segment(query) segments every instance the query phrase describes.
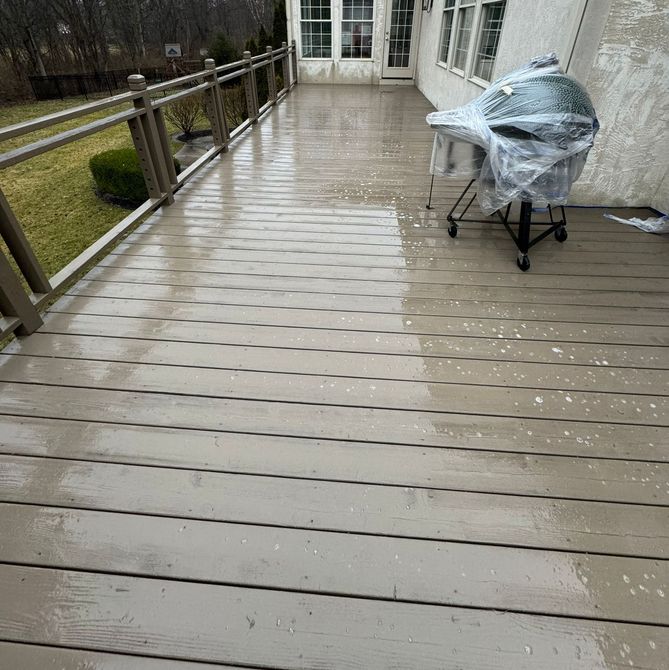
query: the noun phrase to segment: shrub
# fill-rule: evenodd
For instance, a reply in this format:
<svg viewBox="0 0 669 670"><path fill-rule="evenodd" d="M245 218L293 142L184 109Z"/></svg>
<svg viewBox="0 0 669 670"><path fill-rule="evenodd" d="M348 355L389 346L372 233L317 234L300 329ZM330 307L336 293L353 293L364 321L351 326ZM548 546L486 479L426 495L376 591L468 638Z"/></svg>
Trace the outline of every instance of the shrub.
<svg viewBox="0 0 669 670"><path fill-rule="evenodd" d="M149 198L138 156L134 148L128 147L126 148L109 150L94 155L88 163L98 190L101 195L115 198L137 206ZM175 158L174 163L177 174L180 170L179 161Z"/></svg>
<svg viewBox="0 0 669 670"><path fill-rule="evenodd" d="M181 130L186 139L190 137L196 125L203 117L203 95L191 95L180 99L164 107L164 114L166 119L172 124Z"/></svg>
<svg viewBox="0 0 669 670"><path fill-rule="evenodd" d="M246 103L246 98L244 86L240 84L224 86L224 103L227 123L230 131L235 128L248 118Z"/></svg>
<svg viewBox="0 0 669 670"><path fill-rule="evenodd" d="M249 51L252 56L259 55L260 51L260 48L257 41L255 37L253 37L246 40L244 46L244 51ZM264 52L264 46L263 49Z"/></svg>
<svg viewBox="0 0 669 670"><path fill-rule="evenodd" d="M208 49L208 56L215 60L216 65L224 65L241 59L241 55L235 47L223 33L218 33L214 38Z"/></svg>

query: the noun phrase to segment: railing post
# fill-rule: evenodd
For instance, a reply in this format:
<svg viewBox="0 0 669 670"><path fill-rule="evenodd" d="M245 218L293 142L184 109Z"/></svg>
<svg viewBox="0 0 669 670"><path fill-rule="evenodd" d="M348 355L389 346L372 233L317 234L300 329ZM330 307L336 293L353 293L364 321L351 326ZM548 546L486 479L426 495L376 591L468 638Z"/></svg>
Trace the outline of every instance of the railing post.
<svg viewBox="0 0 669 670"><path fill-rule="evenodd" d="M207 73L205 79L211 83L211 87L204 91L205 105L206 112L211 125L214 144L215 147L222 148L226 145L229 138L229 134L221 100L214 60L208 57L204 62Z"/></svg>
<svg viewBox="0 0 669 670"><path fill-rule="evenodd" d="M288 47L287 42L282 42L282 49L284 49L282 60L282 65L283 87L286 90L290 88L290 65L289 63L290 55Z"/></svg>
<svg viewBox="0 0 669 670"><path fill-rule="evenodd" d="M244 82L248 115L252 122L253 123L257 123L258 117L258 105L257 90L255 73L253 66L252 57L250 51L243 51L243 59L245 60L248 71L244 76Z"/></svg>
<svg viewBox="0 0 669 670"><path fill-rule="evenodd" d="M129 120L129 124L134 144L139 157L150 198L159 198L165 193L167 204L175 202L168 173L164 152L147 88L145 77L140 74L132 74L127 79L130 91L142 91L142 95L134 100L134 105L136 109L142 112L139 117Z"/></svg>
<svg viewBox="0 0 669 670"><path fill-rule="evenodd" d="M29 335L40 327L43 323L40 315L29 298L4 254L0 249L0 313L7 317L16 317L21 321L21 325L16 328L15 332L20 335Z"/></svg>
<svg viewBox="0 0 669 670"><path fill-rule="evenodd" d="M178 183L177 175L168 134L165 123L162 107L152 109L160 141L164 164L167 170L169 180L172 186L172 192Z"/></svg>
<svg viewBox="0 0 669 670"><path fill-rule="evenodd" d="M292 40L291 46L292 48L292 52L291 56L293 73L293 79L291 83L291 87L298 83L298 74L297 59L297 55L296 40Z"/></svg>
<svg viewBox="0 0 669 670"><path fill-rule="evenodd" d="M270 101L275 105L277 97L276 77L273 54L273 47L268 45L266 48L266 52L268 55L267 76L269 97Z"/></svg>
<svg viewBox="0 0 669 670"><path fill-rule="evenodd" d="M225 89L221 85L217 85L217 92L220 103L222 118L224 122L225 134L225 143L222 150L225 153L229 151L230 130L227 117L226 108L226 96Z"/></svg>
<svg viewBox="0 0 669 670"><path fill-rule="evenodd" d="M26 279L32 291L36 293L47 294L51 292L51 286L47 277L43 271L29 243L4 194L0 188L0 233L17 265Z"/></svg>

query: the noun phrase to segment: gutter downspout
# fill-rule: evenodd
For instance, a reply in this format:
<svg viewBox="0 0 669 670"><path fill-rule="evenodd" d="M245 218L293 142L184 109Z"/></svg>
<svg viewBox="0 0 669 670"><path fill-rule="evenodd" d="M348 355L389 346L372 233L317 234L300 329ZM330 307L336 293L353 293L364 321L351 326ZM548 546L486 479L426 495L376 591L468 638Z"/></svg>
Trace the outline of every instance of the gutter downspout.
<svg viewBox="0 0 669 670"><path fill-rule="evenodd" d="M287 21L287 42L289 46L291 44L293 39L297 40L294 34L293 17L293 0L285 0L286 15Z"/></svg>

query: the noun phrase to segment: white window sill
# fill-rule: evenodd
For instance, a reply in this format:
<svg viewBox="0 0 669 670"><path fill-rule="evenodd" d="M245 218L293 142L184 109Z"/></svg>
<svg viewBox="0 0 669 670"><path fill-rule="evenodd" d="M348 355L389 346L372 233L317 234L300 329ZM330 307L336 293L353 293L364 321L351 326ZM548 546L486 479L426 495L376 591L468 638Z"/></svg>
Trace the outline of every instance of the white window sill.
<svg viewBox="0 0 669 670"><path fill-rule="evenodd" d="M440 68L445 70L450 73L454 74L464 79L466 78L464 72L456 68L451 67L449 68L447 64L438 60L435 65ZM473 76L468 78L468 81L484 89L489 87L490 83L478 77Z"/></svg>
<svg viewBox="0 0 669 670"><path fill-rule="evenodd" d="M469 81L484 89L488 88L490 84L490 82L484 80L478 77L474 76L473 76L469 78Z"/></svg>
<svg viewBox="0 0 669 670"><path fill-rule="evenodd" d="M304 61L311 62L315 61L326 62L332 62L333 58L332 57L328 58L322 57L323 58L309 57L300 57L299 61Z"/></svg>

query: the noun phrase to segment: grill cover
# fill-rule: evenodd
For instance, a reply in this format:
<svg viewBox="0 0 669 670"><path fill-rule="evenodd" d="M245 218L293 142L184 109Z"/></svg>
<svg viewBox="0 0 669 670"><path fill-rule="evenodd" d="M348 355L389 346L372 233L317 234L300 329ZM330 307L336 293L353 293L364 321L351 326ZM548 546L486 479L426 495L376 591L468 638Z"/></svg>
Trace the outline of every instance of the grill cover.
<svg viewBox="0 0 669 670"><path fill-rule="evenodd" d="M562 72L555 54L548 54L534 59L524 66L495 81L481 96L464 106L448 111L430 113L427 117L428 124L436 130L431 169L432 174L479 178L478 199L483 213L490 214L515 199L554 204L565 204L572 184L579 177L599 126L593 106L585 89L576 81Z"/></svg>

